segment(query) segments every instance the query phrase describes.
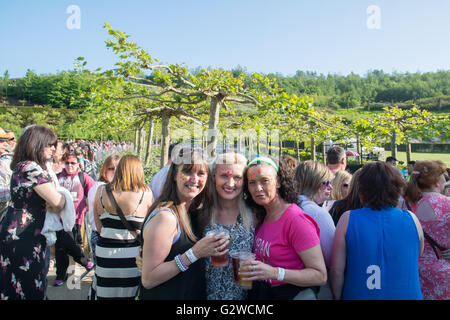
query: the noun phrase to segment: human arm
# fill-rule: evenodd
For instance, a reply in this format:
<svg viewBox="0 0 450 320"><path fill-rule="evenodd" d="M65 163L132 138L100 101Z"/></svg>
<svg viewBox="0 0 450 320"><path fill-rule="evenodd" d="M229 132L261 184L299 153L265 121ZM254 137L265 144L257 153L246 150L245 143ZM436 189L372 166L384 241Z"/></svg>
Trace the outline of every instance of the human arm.
<svg viewBox="0 0 450 320"><path fill-rule="evenodd" d="M141 278L143 286L148 289L155 287L171 279L181 272L174 260L165 261L171 250L173 240L177 233L177 222L176 217L172 214L161 211L156 215L146 225L143 232L144 243L142 251L142 274ZM192 249L194 254L197 258L201 258L213 255L225 254L229 249L225 249L229 243L228 239L221 238L221 234L213 236L205 237L196 242ZM184 264L189 267L191 263L184 252L181 257ZM214 248L217 248L217 253Z"/></svg>
<svg viewBox="0 0 450 320"><path fill-rule="evenodd" d="M304 264L304 268L299 270L291 269L285 269L285 273L283 281L301 287L318 286L325 285L327 278L327 273L320 245L320 244L298 253L298 255ZM253 261L243 262L240 273L244 279L255 281L260 280L277 280L278 274L278 268L269 265L257 260L251 260Z"/></svg>
<svg viewBox="0 0 450 320"><path fill-rule="evenodd" d="M410 214L415 224L417 231L420 243L419 251L419 255L420 257L423 253L424 247L424 237L423 230L421 224L419 220L414 213L413 213L409 211Z"/></svg>
<svg viewBox="0 0 450 320"><path fill-rule="evenodd" d="M345 237L347 229L350 213L351 212L347 211L342 214L336 227L332 250L330 268L329 272L330 276L330 285L331 289L334 299L339 300L341 299L342 292L344 284L344 276L346 265L346 246Z"/></svg>
<svg viewBox="0 0 450 320"><path fill-rule="evenodd" d="M43 199L46 201L48 210L55 213L59 212L64 209L65 205L65 196L59 193L51 182L47 183L40 184L33 187L34 191Z"/></svg>
<svg viewBox="0 0 450 320"><path fill-rule="evenodd" d="M93 207L94 212L93 217L94 215L94 222L98 233L100 233L102 228L102 224L100 218L101 214L103 213L103 209L100 198L101 192L103 192L104 186L102 185L97 188L97 191L95 196L94 205L94 209Z"/></svg>

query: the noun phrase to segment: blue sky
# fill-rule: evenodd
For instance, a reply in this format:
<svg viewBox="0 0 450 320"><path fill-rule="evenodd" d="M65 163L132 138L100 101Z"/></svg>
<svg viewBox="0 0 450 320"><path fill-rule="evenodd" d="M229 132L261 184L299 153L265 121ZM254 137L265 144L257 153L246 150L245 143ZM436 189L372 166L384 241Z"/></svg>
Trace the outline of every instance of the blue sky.
<svg viewBox="0 0 450 320"><path fill-rule="evenodd" d="M201 66L219 67L229 70L239 65L246 68L248 72L280 73L291 76L298 70L347 75L351 72L363 75L369 70L379 69L389 73L396 72L423 72L441 70L450 70L450 0L444 0L339 0L120 0L69 0L0 0L0 75L8 70L11 77L23 77L28 68L39 74L50 73L73 69L73 60L80 56L85 56L89 70L112 68L117 61L113 53L107 49L104 42L108 37L106 30L102 28L105 21L113 27L129 34L136 43L147 50L155 58L167 63L185 63L190 68ZM71 15L65 11L71 4L80 8L80 29L69 29L66 24ZM380 12L379 19L365 10L372 5L378 6ZM379 22L379 29L370 29L367 25L368 20Z"/></svg>

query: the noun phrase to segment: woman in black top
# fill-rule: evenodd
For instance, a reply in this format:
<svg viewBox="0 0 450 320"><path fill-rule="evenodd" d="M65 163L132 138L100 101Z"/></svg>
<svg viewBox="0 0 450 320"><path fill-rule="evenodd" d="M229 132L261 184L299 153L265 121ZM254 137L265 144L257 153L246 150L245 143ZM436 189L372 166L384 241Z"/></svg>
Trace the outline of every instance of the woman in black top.
<svg viewBox="0 0 450 320"><path fill-rule="evenodd" d="M196 300L205 299L205 278L204 262L201 258L213 255L221 255L227 253L229 240L225 238L220 234L213 236L207 236L197 241L196 234L202 234L202 230L206 224L207 217L200 217L201 208L208 207L210 199L210 184L208 180L209 168L202 150L189 147L179 147L174 152L174 158L169 170L162 192L150 209L145 220L142 232L142 267L141 286L139 292L139 299L185 300Z"/></svg>

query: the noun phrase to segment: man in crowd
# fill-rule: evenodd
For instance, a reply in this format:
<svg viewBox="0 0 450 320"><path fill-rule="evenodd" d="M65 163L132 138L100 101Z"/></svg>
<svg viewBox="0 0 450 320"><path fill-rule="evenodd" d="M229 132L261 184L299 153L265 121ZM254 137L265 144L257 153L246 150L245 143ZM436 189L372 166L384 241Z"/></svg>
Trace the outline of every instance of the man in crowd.
<svg viewBox="0 0 450 320"><path fill-rule="evenodd" d="M346 152L342 147L338 146L333 146L328 150L327 155L327 167L334 173L341 170L345 170L347 166Z"/></svg>

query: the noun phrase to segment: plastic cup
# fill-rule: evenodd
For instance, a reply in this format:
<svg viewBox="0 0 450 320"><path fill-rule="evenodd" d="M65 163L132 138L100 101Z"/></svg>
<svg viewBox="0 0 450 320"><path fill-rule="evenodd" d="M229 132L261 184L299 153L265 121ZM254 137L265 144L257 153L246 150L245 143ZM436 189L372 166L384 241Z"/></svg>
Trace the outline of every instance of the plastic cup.
<svg viewBox="0 0 450 320"><path fill-rule="evenodd" d="M236 251L232 251L234 252L230 252L230 256L232 260L233 273L234 281L237 283L239 283L239 275L240 259L239 257L240 253Z"/></svg>
<svg viewBox="0 0 450 320"><path fill-rule="evenodd" d="M211 262L213 267L224 267L228 265L228 253L225 253L225 254L217 256L211 256ZM215 235L221 233L225 233L225 238L228 237L229 239L229 232L225 229L218 228L207 232L206 236Z"/></svg>
<svg viewBox="0 0 450 320"><path fill-rule="evenodd" d="M255 254L250 252L240 252L239 257L239 267L241 267L242 263L247 261L251 261L255 260ZM239 283L242 288L248 290L252 288L252 280L244 280L242 277L242 275L239 275Z"/></svg>

